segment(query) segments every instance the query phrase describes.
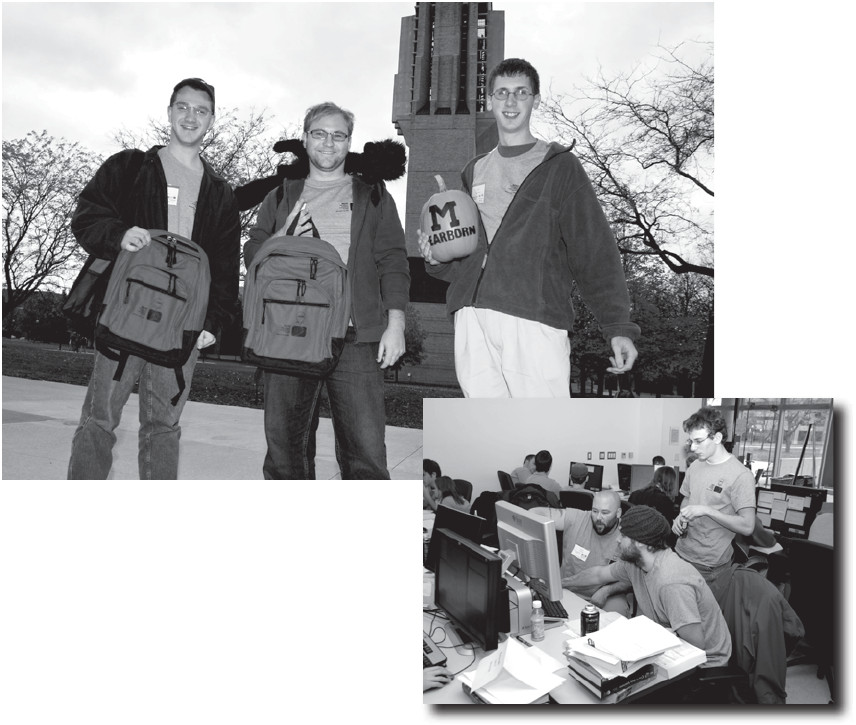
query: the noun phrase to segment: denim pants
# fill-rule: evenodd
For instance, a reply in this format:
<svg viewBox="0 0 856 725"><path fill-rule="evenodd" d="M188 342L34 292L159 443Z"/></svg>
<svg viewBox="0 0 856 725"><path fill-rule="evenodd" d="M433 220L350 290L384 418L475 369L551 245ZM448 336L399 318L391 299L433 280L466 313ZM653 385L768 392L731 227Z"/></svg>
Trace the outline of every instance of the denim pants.
<svg viewBox="0 0 856 725"><path fill-rule="evenodd" d="M181 432L179 419L190 390L193 372L198 356L195 346L183 370L186 386L177 404L173 406L170 400L179 391L174 369L148 363L139 357L129 356L121 380L113 380L118 364L96 351L93 369L83 406L80 422L73 439L71 456L68 469L68 479L106 479L113 464L112 450L116 440L115 429L119 425L123 409L138 378L139 382L139 447L138 458L140 479L176 479L178 470L179 441Z"/></svg>
<svg viewBox="0 0 856 725"><path fill-rule="evenodd" d="M353 330L349 330L341 357L334 372L324 380L306 378L265 371L265 432L268 448L263 467L265 479L312 480L315 476L315 430L318 424L317 412L322 386L326 385L331 411L335 440L336 456L343 480L370 479L390 479L386 462L383 372L376 361L378 343L355 343Z"/></svg>

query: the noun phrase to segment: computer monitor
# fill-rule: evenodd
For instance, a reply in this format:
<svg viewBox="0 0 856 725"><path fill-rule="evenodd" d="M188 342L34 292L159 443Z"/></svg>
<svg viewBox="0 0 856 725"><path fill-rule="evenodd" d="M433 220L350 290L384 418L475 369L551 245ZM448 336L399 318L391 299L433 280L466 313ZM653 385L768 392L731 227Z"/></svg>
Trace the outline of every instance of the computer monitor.
<svg viewBox="0 0 856 725"><path fill-rule="evenodd" d="M444 611L453 625L487 651L497 649L499 632L507 632L509 628L508 595L502 575L502 561L499 556L447 529L439 529L434 531L438 541L438 556L436 564L435 601L437 606Z"/></svg>
<svg viewBox="0 0 856 725"><path fill-rule="evenodd" d="M580 465L585 465L588 471L588 476L585 484L585 488L596 491L602 490L603 470L604 466L597 464L583 463ZM570 466L572 470L574 465L577 465L577 462L571 462ZM572 483L571 477L569 471L569 485L573 484Z"/></svg>
<svg viewBox="0 0 856 725"><path fill-rule="evenodd" d="M497 501L495 505L500 555L506 552L513 558L513 563L518 567L521 578L543 597L550 601L560 601L562 597L562 586L558 555L558 547L555 526L553 520L504 501Z"/></svg>
<svg viewBox="0 0 856 725"><path fill-rule="evenodd" d="M431 571L435 571L438 552L436 532L443 527L476 544L481 544L482 536L486 519L448 506L440 505L437 509L428 550L424 566Z"/></svg>
<svg viewBox="0 0 856 725"><path fill-rule="evenodd" d="M630 490L631 492L648 487L652 482L654 474L654 466L650 464L634 464L630 466L631 471L630 484Z"/></svg>
<svg viewBox="0 0 856 725"><path fill-rule="evenodd" d="M630 493L631 488L631 467L629 464L619 463L617 465L617 469L619 485L620 490Z"/></svg>

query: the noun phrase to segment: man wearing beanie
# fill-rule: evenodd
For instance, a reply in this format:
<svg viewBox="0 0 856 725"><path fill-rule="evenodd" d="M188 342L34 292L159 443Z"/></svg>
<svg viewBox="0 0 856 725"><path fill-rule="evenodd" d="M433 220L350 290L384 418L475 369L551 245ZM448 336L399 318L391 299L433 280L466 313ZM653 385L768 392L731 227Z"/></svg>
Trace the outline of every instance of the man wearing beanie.
<svg viewBox="0 0 856 725"><path fill-rule="evenodd" d="M680 513L673 522L673 531L679 537L675 549L677 554L697 568L707 582L718 602L722 602L731 577L732 541L736 534L751 535L755 527L755 482L751 472L724 448L723 439L727 432L724 419L717 409L706 407L700 409L683 423L683 428L689 435L690 448L697 458L689 467L680 491L683 496Z"/></svg>
<svg viewBox="0 0 856 725"><path fill-rule="evenodd" d="M708 657L704 667L727 666L732 650L730 634L722 613L711 591L698 571L668 548L666 543L670 528L667 520L656 510L646 505L632 506L620 519L619 560L607 566L596 567L583 571L572 578L574 586L602 586L619 589L631 586L638 604L638 612L676 633L682 639L705 651Z"/></svg>
<svg viewBox="0 0 856 725"><path fill-rule="evenodd" d="M591 512L571 508L558 510L538 507L532 511L555 521L556 530L563 531L562 581L564 587L607 611L615 611L627 616L630 611L626 597L623 592L629 591L629 587L617 588L614 592L598 585L577 586L568 584L576 574L592 567L606 565L618 559L618 544L620 537L618 523L621 516L620 498L616 491L604 490L593 495Z"/></svg>

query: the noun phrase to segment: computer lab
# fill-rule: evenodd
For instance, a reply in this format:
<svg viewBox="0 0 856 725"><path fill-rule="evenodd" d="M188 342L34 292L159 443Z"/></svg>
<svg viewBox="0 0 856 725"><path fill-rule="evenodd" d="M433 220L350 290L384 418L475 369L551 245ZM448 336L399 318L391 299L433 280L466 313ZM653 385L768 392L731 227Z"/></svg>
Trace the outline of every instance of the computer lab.
<svg viewBox="0 0 856 725"><path fill-rule="evenodd" d="M681 706L795 704L840 708L835 676L843 643L838 609L844 585L834 532L836 487L834 405L830 398L652 398L582 399L424 399L423 418L423 703L431 705L600 705Z"/></svg>

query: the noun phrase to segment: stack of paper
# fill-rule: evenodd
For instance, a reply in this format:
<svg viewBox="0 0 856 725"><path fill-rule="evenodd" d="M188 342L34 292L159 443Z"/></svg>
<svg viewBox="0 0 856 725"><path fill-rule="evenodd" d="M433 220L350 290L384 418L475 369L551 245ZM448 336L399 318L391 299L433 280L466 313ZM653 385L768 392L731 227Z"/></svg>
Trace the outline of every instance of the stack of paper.
<svg viewBox="0 0 856 725"><path fill-rule="evenodd" d="M706 662L706 652L683 640L678 647L669 649L657 656L654 660L654 664L669 680L685 672Z"/></svg>
<svg viewBox="0 0 856 725"><path fill-rule="evenodd" d="M475 672L465 672L457 677L467 691L480 701L490 704L530 704L546 700L547 693L562 684L563 679L554 673L563 668L562 663L535 647L527 648L515 639L509 638L499 645L495 652L481 660Z"/></svg>
<svg viewBox="0 0 856 725"><path fill-rule="evenodd" d="M648 618L640 615L632 619L621 618L596 632L566 642L566 654L570 673L602 698L631 687L641 681L654 676L657 658L667 651L681 646L682 642L676 635Z"/></svg>

